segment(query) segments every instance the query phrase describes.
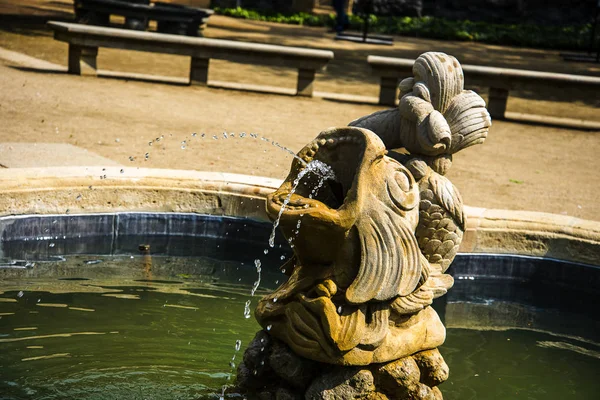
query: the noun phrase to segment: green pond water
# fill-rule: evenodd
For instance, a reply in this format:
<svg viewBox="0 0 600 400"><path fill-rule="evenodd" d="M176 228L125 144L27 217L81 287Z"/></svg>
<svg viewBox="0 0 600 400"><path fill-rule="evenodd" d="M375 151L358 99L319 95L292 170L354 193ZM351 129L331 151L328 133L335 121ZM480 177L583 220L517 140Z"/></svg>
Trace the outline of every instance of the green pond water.
<svg viewBox="0 0 600 400"><path fill-rule="evenodd" d="M253 318L244 318L244 304L251 299L253 309L260 294L277 286L283 275L263 270L261 289L253 299L248 295L256 275L253 265L200 259L153 258L151 268L143 257L94 260L74 257L65 262L48 263L35 269L0 277L0 399L219 399L222 385L233 383L231 360L236 364L259 327ZM582 339L529 330L481 330L449 328L446 342L440 350L450 367L450 379L440 387L446 400L487 399L598 399L600 395L600 351L597 344ZM235 351L238 339L241 343L240 351Z"/></svg>

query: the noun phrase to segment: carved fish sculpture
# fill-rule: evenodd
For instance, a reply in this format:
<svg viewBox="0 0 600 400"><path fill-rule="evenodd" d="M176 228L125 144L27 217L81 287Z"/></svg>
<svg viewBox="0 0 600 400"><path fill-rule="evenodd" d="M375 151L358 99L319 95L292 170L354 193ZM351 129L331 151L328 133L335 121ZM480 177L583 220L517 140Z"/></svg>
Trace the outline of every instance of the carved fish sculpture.
<svg viewBox="0 0 600 400"><path fill-rule="evenodd" d="M413 77L404 79L400 84L400 102L398 108L377 112L353 121L350 125L368 129L379 135L389 150L401 148L407 155L391 152L391 156L397 159L409 169L419 184L420 192L420 214L416 234L420 248L432 267L432 274L444 273L457 253L465 228L465 221L462 200L458 191L444 175L451 166L453 155L462 149L485 142L491 124L491 119L482 98L475 92L464 89L464 78L462 68L455 57L439 52L427 52L418 57L413 66ZM409 306L407 299L403 299L405 307ZM420 304L416 303L412 305L418 308ZM422 298L426 293L419 293Z"/></svg>
<svg viewBox="0 0 600 400"><path fill-rule="evenodd" d="M452 284L452 278L435 269L421 252L415 231L419 223L420 188L410 171L399 162L387 156L385 146L379 137L369 130L349 127L324 131L297 154L304 162L294 161L289 175L280 188L267 198L267 211L273 220L281 214L280 227L285 237L293 243L294 257L283 267L290 276L289 280L271 294L262 298L256 310L257 321L274 336L284 341L299 355L322 362L347 365L362 365L390 361L441 345L445 338L445 330L435 311L429 306L434 297L444 293ZM312 189L319 184L319 176L311 173L302 174L305 164L316 159L332 167L336 178L327 180L315 195ZM286 199L290 202L281 210ZM301 229L296 228L300 219Z"/></svg>

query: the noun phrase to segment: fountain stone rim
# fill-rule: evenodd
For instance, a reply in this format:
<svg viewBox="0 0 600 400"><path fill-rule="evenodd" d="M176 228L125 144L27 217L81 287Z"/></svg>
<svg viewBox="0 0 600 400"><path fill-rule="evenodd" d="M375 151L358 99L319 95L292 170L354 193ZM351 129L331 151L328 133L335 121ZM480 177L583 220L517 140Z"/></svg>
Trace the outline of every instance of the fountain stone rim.
<svg viewBox="0 0 600 400"><path fill-rule="evenodd" d="M283 180L270 178L229 173L181 170L126 167L122 173L120 167L85 167L65 167L0 169L0 217L20 215L77 214L88 214L125 211L194 213L248 218L265 222L269 220L265 208L265 197L278 188ZM480 253L511 254L548 258L593 265L600 265L600 222L541 212L492 209L466 206L467 224L464 238L459 251L463 253Z"/></svg>

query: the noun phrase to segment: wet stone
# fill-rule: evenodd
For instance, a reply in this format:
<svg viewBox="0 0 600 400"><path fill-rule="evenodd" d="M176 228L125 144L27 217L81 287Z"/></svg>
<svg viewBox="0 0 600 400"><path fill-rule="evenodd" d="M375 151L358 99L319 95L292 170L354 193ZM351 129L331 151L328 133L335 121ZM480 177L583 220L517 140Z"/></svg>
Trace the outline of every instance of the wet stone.
<svg viewBox="0 0 600 400"><path fill-rule="evenodd" d="M418 365L412 355L386 364L379 368L375 373L378 389L398 400L438 400L442 397L436 397L436 392L430 387L420 382L421 376L421 372ZM441 392L437 391L441 395Z"/></svg>
<svg viewBox="0 0 600 400"><path fill-rule="evenodd" d="M275 400L302 400L303 396L299 393L295 392L291 389L283 387L279 387L275 393Z"/></svg>
<svg viewBox="0 0 600 400"><path fill-rule="evenodd" d="M358 368L338 367L331 371L316 378L309 387L305 395L305 400L335 400L358 399L370 400L375 393L374 379L372 373L367 370Z"/></svg>
<svg viewBox="0 0 600 400"><path fill-rule="evenodd" d="M260 388L263 386L263 382L259 379L256 378L251 370L242 362L237 366L236 386L244 390L251 390Z"/></svg>
<svg viewBox="0 0 600 400"><path fill-rule="evenodd" d="M240 389L254 391L273 384L273 380L276 379L268 363L268 356L270 352L272 338L264 331L259 331L250 343L243 356L243 361L238 366L236 384Z"/></svg>
<svg viewBox="0 0 600 400"><path fill-rule="evenodd" d="M269 361L270 366L276 374L290 385L298 389L306 389L314 377L318 363L301 357L292 352L289 347L279 340L273 339Z"/></svg>

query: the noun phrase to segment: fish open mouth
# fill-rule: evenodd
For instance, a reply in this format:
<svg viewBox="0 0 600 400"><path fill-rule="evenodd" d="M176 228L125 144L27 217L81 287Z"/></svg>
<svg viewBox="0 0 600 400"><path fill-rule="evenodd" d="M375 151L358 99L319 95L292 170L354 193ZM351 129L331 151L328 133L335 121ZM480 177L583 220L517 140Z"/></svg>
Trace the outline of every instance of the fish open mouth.
<svg viewBox="0 0 600 400"><path fill-rule="evenodd" d="M294 160L291 172L283 186L269 198L272 208L279 208L285 206L285 213L303 213L315 208L337 210L344 204L348 193L353 185L362 161L366 144L364 133L357 129L341 129L333 131L328 131L321 134L298 153L298 159Z"/></svg>

